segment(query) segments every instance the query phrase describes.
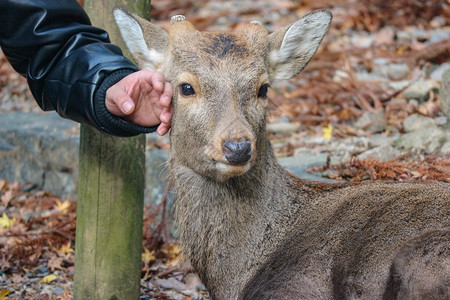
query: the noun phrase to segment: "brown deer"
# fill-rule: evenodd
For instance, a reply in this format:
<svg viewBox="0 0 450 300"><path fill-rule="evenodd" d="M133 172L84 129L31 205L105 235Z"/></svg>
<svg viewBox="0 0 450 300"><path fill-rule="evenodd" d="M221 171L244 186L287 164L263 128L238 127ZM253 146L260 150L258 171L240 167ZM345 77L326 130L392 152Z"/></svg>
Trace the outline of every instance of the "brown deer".
<svg viewBox="0 0 450 300"><path fill-rule="evenodd" d="M266 131L267 90L271 82L293 78L304 68L316 51L333 18L328 10L313 11L290 26L269 34L258 21L245 25L239 33L200 32L181 16L173 17L169 32L118 7L114 14L124 39L139 67L160 70L174 87L173 104L176 111L172 123L169 168L177 195L175 211L184 252L214 299L449 299L450 277L450 185L445 183L397 183L375 182L359 184L324 184L300 180L280 167L273 153Z"/></svg>

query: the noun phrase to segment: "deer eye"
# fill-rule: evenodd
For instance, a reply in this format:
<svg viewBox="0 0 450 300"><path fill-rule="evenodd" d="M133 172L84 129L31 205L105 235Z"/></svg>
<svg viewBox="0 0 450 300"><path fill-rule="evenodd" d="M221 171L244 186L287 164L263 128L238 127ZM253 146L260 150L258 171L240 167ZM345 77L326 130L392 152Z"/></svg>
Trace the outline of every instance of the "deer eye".
<svg viewBox="0 0 450 300"><path fill-rule="evenodd" d="M190 96L195 94L195 90L194 89L190 84L184 83L179 85L181 95L186 96Z"/></svg>
<svg viewBox="0 0 450 300"><path fill-rule="evenodd" d="M266 98L267 96L268 89L270 86L269 84L265 84L261 86L258 92L258 98Z"/></svg>

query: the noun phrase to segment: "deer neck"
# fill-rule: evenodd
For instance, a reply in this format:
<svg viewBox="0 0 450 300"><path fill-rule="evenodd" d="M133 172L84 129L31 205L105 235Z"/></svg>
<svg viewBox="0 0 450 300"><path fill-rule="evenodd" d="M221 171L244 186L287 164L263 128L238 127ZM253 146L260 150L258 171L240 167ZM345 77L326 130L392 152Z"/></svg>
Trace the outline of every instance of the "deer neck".
<svg viewBox="0 0 450 300"><path fill-rule="evenodd" d="M175 211L184 253L198 272L202 280L214 294L233 298L233 293L240 290L245 283L259 267L265 253L270 253L272 248L276 248L277 235L283 234L287 227L279 224L287 223L292 209L290 205L288 188L290 177L278 164L268 141L266 151L258 158L258 162L245 174L231 179L225 182L218 182L202 176L188 168L178 165L172 161L170 167L174 180L177 196ZM228 274L219 278L214 278L215 274ZM245 260L250 256L254 260Z"/></svg>

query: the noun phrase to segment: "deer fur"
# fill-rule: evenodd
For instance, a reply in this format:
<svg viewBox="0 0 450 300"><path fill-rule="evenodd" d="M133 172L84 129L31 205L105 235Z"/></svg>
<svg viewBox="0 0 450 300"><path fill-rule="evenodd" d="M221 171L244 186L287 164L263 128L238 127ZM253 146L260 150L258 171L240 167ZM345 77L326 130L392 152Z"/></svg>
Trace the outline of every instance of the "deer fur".
<svg viewBox="0 0 450 300"><path fill-rule="evenodd" d="M269 83L294 77L304 68L316 51L331 21L331 14L325 10L313 11L293 24L270 34L257 22L245 25L239 33L200 32L182 17L175 17L168 33L161 28L120 8L115 8L114 14L124 39L139 66L161 71L174 88L173 104L175 113L172 122L169 167L177 195L175 211L184 253L198 273L213 299L449 299L450 275L450 189L447 183L394 183L376 182L357 184L325 184L301 180L280 167L273 153L266 131L266 110L269 103L264 91Z"/></svg>

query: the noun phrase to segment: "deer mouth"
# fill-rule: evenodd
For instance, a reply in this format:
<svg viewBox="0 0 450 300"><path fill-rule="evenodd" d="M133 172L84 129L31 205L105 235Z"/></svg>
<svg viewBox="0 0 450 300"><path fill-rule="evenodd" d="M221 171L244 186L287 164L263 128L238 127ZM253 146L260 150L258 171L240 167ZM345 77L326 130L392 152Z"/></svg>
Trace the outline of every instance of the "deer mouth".
<svg viewBox="0 0 450 300"><path fill-rule="evenodd" d="M254 154L249 150L242 151L233 149L233 145L227 145L228 148L223 147L222 151L218 151L215 147L208 148L205 154L206 154L213 166L214 171L216 172L216 176L220 177L223 179L240 176L248 172L252 166L252 162L254 159ZM235 154L240 151L241 153Z"/></svg>
<svg viewBox="0 0 450 300"><path fill-rule="evenodd" d="M248 171L249 171L251 167L251 163L249 162L245 164L241 164L237 165L238 164L232 164L225 162L215 161L215 167L218 172L222 175L228 176L229 177L233 177L240 176L244 174Z"/></svg>

